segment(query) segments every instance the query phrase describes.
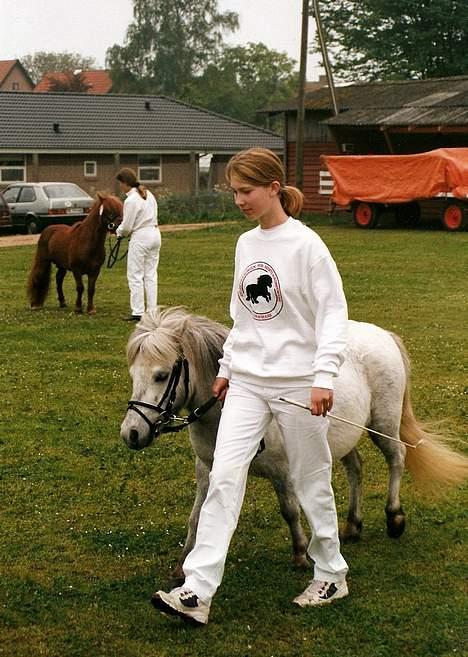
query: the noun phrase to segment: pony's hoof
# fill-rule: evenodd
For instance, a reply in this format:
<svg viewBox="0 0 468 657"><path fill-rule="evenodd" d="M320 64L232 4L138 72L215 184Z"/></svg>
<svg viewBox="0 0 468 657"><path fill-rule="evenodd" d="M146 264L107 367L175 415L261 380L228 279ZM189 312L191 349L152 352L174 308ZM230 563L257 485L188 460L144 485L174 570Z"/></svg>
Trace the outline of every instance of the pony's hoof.
<svg viewBox="0 0 468 657"><path fill-rule="evenodd" d="M340 541L345 542L357 542L361 539L362 527L362 521L354 522L350 522L348 521L344 527L340 531L339 535Z"/></svg>
<svg viewBox="0 0 468 657"><path fill-rule="evenodd" d="M41 310L43 306L39 305L32 305L31 303L31 310L36 311Z"/></svg>
<svg viewBox="0 0 468 657"><path fill-rule="evenodd" d="M67 304L65 302L61 302L63 303L60 303L59 307L62 308L67 308Z"/></svg>
<svg viewBox="0 0 468 657"><path fill-rule="evenodd" d="M295 554L292 559L292 563L294 568L297 569L305 570L310 568L310 565L308 560L306 554Z"/></svg>
<svg viewBox="0 0 468 657"><path fill-rule="evenodd" d="M94 308L89 310L88 309L87 314L92 316L95 315L96 315L96 308L95 310Z"/></svg>
<svg viewBox="0 0 468 657"><path fill-rule="evenodd" d="M74 313L77 314L81 314L83 313L83 309L81 308L75 308Z"/></svg>
<svg viewBox="0 0 468 657"><path fill-rule="evenodd" d="M387 535L391 538L399 538L403 533L405 529L405 515L401 509L396 512L387 512Z"/></svg>

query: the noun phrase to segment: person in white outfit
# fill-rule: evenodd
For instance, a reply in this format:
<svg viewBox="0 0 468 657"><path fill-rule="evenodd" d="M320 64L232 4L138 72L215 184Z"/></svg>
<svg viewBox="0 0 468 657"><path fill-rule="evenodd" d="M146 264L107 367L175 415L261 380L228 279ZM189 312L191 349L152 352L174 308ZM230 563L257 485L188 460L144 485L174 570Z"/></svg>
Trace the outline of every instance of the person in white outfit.
<svg viewBox="0 0 468 657"><path fill-rule="evenodd" d="M130 321L138 321L146 310L155 310L157 306L157 274L161 244L161 236L158 226L158 211L156 199L152 193L140 184L134 171L128 168L122 168L116 176L121 189L126 195L123 208L123 220L116 230L117 238L130 237L127 258L127 276L130 294L131 315L126 319Z"/></svg>
<svg viewBox="0 0 468 657"><path fill-rule="evenodd" d="M328 421L326 416L333 406L333 378L338 375L347 339L347 306L339 273L327 247L316 233L293 217L301 211L304 196L297 188L284 185L284 169L280 159L268 149L255 148L240 152L228 162L226 174L237 205L249 220L258 222L258 226L240 236L236 249L234 278L230 309L233 325L225 344L218 375L213 385L213 393L223 404L208 492L201 511L195 545L184 562L185 584L169 592L157 591L152 598L153 605L159 610L199 624L207 624L212 598L221 582L229 544L237 524L245 491L248 469L271 420L275 418L283 437L294 487L311 529L308 553L314 563L314 577L303 593L293 601L302 607L329 603L348 594L346 578L348 567L340 552L336 509L331 481L332 461L327 439ZM309 405L311 412L280 401L279 397L287 397Z"/></svg>

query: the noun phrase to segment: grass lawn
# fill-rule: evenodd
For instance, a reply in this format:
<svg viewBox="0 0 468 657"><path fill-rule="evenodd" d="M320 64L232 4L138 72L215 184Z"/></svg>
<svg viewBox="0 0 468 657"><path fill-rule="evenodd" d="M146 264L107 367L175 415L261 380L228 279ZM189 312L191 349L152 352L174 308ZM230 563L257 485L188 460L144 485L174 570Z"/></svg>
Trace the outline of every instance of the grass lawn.
<svg viewBox="0 0 468 657"><path fill-rule="evenodd" d="M134 454L120 442L119 429L131 390L124 351L131 326L121 320L129 313L124 262L101 272L96 295L97 317L73 315L73 277L65 279L70 309L58 310L53 289L43 312L30 312L24 290L34 247L0 248L1 342L0 381L0 488L1 492L0 567L0 656L33 657L444 657L467 654L466 545L468 486L450 491L445 499L431 500L417 494L408 476L403 481L402 498L407 517L407 531L397 540L386 537L384 510L388 474L381 455L364 437L361 446L365 469L364 530L361 542L342 546L350 568L350 597L329 608L300 610L290 600L305 587L310 573L297 572L290 566L290 539L269 483L250 479L239 527L231 544L224 581L214 601L209 626L198 630L158 614L148 602L154 589L166 586L183 540L194 493L193 460L186 433L164 435L153 448ZM331 249L342 274L352 319L374 322L402 335L413 364L413 404L420 420L445 420L444 430L453 432L458 450L467 452L468 414L468 234L425 230L360 230L345 224L330 225L323 221L316 228ZM248 227L241 223L195 231L164 234L159 273L159 300L162 305L185 305L192 311L227 323L234 247L237 235ZM340 519L347 513L347 488L341 465L336 465L334 481Z"/></svg>

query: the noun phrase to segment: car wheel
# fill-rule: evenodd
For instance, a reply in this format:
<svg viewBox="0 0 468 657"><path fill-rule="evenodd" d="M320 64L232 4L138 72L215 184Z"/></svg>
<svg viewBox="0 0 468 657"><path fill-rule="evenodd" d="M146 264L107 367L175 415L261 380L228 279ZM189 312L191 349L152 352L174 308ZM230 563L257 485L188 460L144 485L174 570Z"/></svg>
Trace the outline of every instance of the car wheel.
<svg viewBox="0 0 468 657"><path fill-rule="evenodd" d="M28 218L26 224L26 233L30 235L36 234L40 232L39 226L36 218Z"/></svg>

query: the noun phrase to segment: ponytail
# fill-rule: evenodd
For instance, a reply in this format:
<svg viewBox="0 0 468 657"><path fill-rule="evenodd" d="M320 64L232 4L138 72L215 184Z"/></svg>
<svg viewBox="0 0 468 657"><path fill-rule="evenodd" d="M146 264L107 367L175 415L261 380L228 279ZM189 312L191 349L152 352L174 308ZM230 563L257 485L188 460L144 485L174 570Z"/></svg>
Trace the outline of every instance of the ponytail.
<svg viewBox="0 0 468 657"><path fill-rule="evenodd" d="M132 188L136 188L140 196L144 199L146 199L147 195L146 189L137 179L136 173L132 169L128 168L123 168L116 174L116 179Z"/></svg>
<svg viewBox="0 0 468 657"><path fill-rule="evenodd" d="M296 217L299 215L302 210L304 203L304 196L301 190L292 186L285 186L280 189L279 195L282 207L289 216Z"/></svg>

